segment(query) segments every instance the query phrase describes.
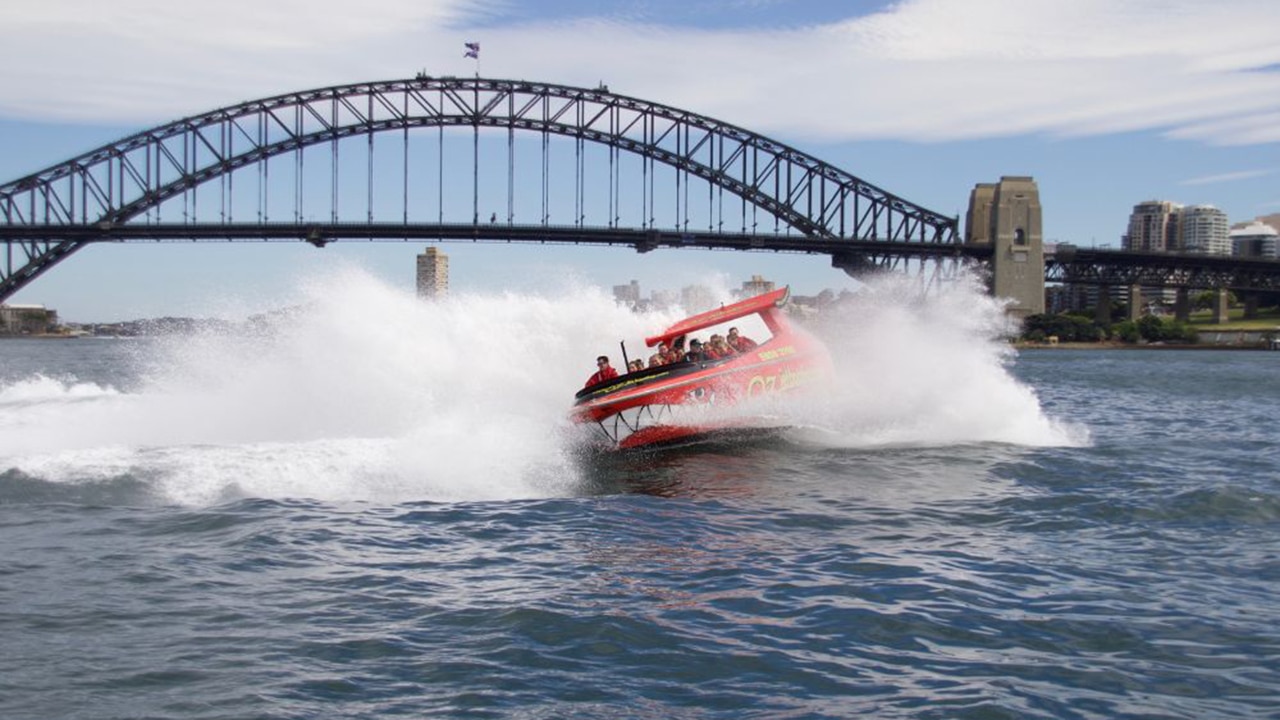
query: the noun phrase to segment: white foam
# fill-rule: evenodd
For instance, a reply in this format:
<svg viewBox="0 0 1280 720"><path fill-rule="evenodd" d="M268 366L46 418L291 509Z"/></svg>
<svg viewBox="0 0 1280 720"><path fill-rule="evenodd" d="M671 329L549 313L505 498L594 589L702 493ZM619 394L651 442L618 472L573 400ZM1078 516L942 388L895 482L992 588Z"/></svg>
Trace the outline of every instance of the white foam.
<svg viewBox="0 0 1280 720"><path fill-rule="evenodd" d="M133 392L38 376L0 388L0 465L55 482L84 482L124 476L139 477L170 503L203 504L231 496L385 502L536 497L566 494L580 481L563 439L572 393L582 386L599 353L622 365L617 340L625 338L632 358L647 353L640 340L675 320L679 312L641 316L619 307L599 288L566 288L557 298L530 294L460 295L428 303L357 270L340 270L302 286L297 307L264 332L175 338L159 343L141 388ZM854 446L899 443L934 445L991 441L1030 445L1072 444L1079 435L1044 416L1033 391L1009 375L1008 352L995 337L1002 310L970 284L922 300L888 279L871 284L823 335L834 351L840 381L822 400L771 404L763 410L792 424L816 426L825 445Z"/></svg>
<svg viewBox="0 0 1280 720"><path fill-rule="evenodd" d="M6 386L0 386L0 407L51 402L69 402L118 394L114 388L100 386L93 383L79 382L74 379L58 379L38 374Z"/></svg>
<svg viewBox="0 0 1280 720"><path fill-rule="evenodd" d="M299 306L270 332L174 338L160 343L140 390L125 394L36 378L0 389L0 465L55 481L79 482L122 473L150 479L174 502L198 502L231 494L393 502L418 499L505 498L563 494L577 479L558 438L573 393L594 369L594 356L603 353L616 357L618 337L637 339L670 321L670 317L641 317L617 306L597 288L569 289L557 299L527 295L461 296L430 304L361 272L345 269L314 280L302 288Z"/></svg>
<svg viewBox="0 0 1280 720"><path fill-rule="evenodd" d="M963 277L923 295L913 280L897 274L875 277L838 312L826 318L819 332L834 354L837 384L821 402L806 404L801 411L823 431L814 435L825 443L855 447L899 444L937 446L990 442L1035 446L1071 446L1089 442L1087 430L1046 417L1033 389L1015 378L1008 368L1016 356L1004 339L1008 329L1003 304L985 293L974 278Z"/></svg>

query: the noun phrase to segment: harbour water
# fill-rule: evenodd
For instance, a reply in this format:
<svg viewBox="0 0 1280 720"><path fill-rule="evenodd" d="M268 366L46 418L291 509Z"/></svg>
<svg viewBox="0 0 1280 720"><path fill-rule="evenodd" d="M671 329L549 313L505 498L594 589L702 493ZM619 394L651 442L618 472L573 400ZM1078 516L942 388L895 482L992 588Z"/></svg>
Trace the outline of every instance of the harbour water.
<svg viewBox="0 0 1280 720"><path fill-rule="evenodd" d="M724 717L1031 718L1280 718L1280 353L1009 350L994 339L1000 309L969 288L919 301L885 288L828 328L842 383L826 397L785 408L796 428L780 437L611 459L578 454L562 419L593 358L665 320L629 314L588 288L565 297L472 296L427 306L366 276L336 278L273 330L193 339L0 341L0 718Z"/></svg>

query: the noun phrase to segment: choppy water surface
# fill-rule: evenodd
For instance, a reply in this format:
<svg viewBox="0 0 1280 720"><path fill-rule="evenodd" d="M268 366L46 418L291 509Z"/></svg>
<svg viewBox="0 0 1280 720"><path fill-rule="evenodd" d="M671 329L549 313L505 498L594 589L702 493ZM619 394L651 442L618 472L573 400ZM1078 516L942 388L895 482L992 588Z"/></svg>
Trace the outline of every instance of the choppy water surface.
<svg viewBox="0 0 1280 720"><path fill-rule="evenodd" d="M348 278L273 335L157 341L0 341L0 716L7 718L617 717L1260 718L1280 716L1280 474L1277 353L1044 350L1009 355L988 338L998 313L967 290L921 304L874 292L832 338L844 381L829 397L790 409L799 428L783 437L620 458L580 456L566 437L562 413L597 353L667 320L630 316L589 292L565 299L475 297L427 307L365 278Z"/></svg>

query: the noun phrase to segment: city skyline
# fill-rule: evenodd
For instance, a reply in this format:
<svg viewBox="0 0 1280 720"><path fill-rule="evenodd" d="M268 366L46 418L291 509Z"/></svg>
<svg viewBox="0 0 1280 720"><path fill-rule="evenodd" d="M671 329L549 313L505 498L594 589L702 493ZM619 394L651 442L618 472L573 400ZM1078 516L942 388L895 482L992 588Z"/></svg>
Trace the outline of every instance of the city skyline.
<svg viewBox="0 0 1280 720"><path fill-rule="evenodd" d="M261 22L248 30L234 0L219 9L191 7L160 17L145 0L123 0L106 6L77 0L53 0L38 7L0 8L0 53L7 92L0 99L0 181L4 183L162 122L259 97L341 83L407 77L417 72L530 79L585 86L606 82L613 91L702 113L779 139L917 204L962 219L973 184L1008 175L1033 176L1041 188L1045 241L1119 247L1135 205L1153 199L1221 208L1233 226L1280 210L1280 51L1273 39L1280 9L1267 2L1041 2L915 0L834 5L764 0L626 3L561 0L528 7L492 2L377 0L356 10L338 3L311 3L305 16L282 5L251 11ZM413 293L413 279L405 274L423 244L337 244L318 250L300 243L296 246L171 245L86 247L11 299L56 308L67 320L89 322L150 316L244 314L287 303L294 285L351 263ZM759 273L788 280L801 295L854 286L826 257L666 250L641 255L619 248L477 246L442 244L453 259L452 290L555 292L562 279L609 288L621 274L651 286L691 284L710 275L731 279ZM464 42L482 46L477 59L464 57ZM199 43L184 39L199 24Z"/></svg>

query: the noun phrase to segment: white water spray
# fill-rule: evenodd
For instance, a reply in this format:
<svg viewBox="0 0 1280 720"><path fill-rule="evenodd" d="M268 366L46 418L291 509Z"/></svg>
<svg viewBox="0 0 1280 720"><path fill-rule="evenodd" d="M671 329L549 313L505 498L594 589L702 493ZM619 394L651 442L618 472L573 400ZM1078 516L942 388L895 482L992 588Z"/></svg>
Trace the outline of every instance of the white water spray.
<svg viewBox="0 0 1280 720"><path fill-rule="evenodd" d="M572 395L592 370L595 354L615 354L618 336L641 337L653 320L632 315L595 289L574 290L555 300L527 295L465 296L427 304L362 272L347 270L316 280L303 289L303 303L274 320L270 333L172 338L160 343L138 393L30 379L0 390L0 466L54 481L93 481L126 475L147 478L166 500L199 504L237 495L379 501L510 498L563 494L575 481L574 466L557 439Z"/></svg>
<svg viewBox="0 0 1280 720"><path fill-rule="evenodd" d="M895 275L872 277L862 290L826 316L817 330L831 349L836 367L836 386L824 401L804 408L810 419L822 431L806 435L812 441L844 447L871 447L883 445L939 446L988 442L1033 446L1078 445L1087 442L1087 431L1046 417L1033 390L1010 375L1009 366L1016 355L1003 339L1008 327L1003 304L987 295L973 277L963 277L923 295L913 280Z"/></svg>
<svg viewBox="0 0 1280 720"><path fill-rule="evenodd" d="M607 353L621 367L617 341L625 339L632 358L648 353L641 340L678 318L679 313L638 315L616 305L601 289L568 289L555 298L528 294L465 295L427 304L360 271L342 270L309 283L297 308L276 318L265 332L173 338L158 343L137 392L34 376L0 387L0 466L51 482L93 482L123 477L140 478L166 503L205 504L238 496L379 502L537 497L570 494L580 478L571 452L563 438L573 394L592 371L594 356ZM1067 432L1043 416L1033 392L1010 376L990 325L1001 316L997 305L969 286L926 300L910 299L887 282L872 285L823 336L831 343L840 377L838 391L820 401L789 403L781 408L797 424L822 428L807 441L857 447L891 443L940 445L992 441L1042 446L1072 442Z"/></svg>

